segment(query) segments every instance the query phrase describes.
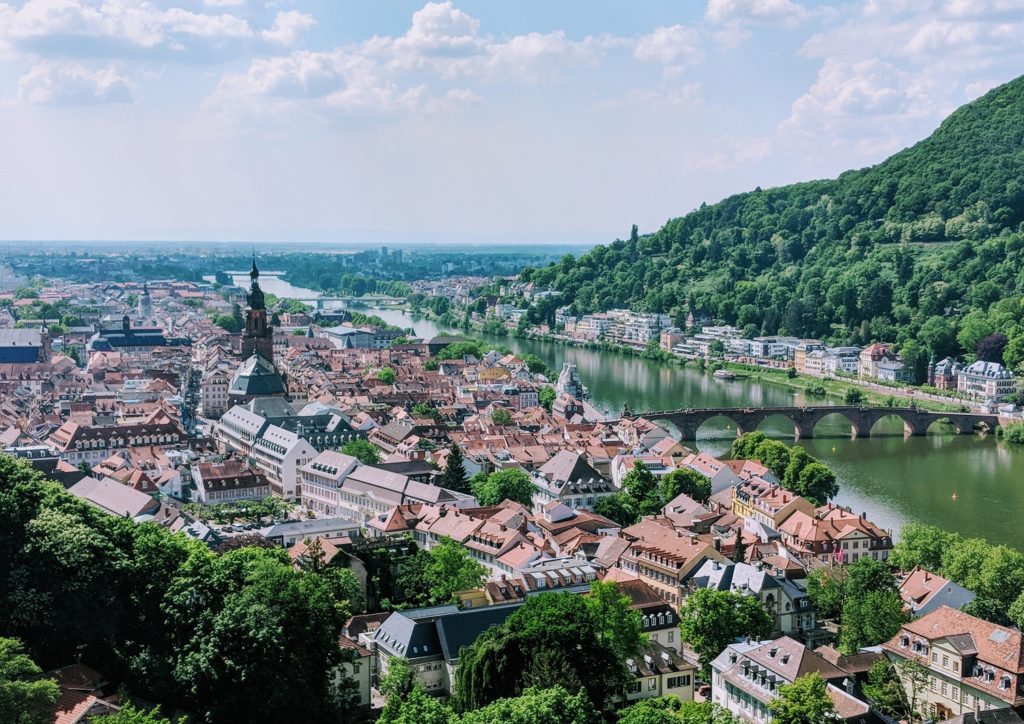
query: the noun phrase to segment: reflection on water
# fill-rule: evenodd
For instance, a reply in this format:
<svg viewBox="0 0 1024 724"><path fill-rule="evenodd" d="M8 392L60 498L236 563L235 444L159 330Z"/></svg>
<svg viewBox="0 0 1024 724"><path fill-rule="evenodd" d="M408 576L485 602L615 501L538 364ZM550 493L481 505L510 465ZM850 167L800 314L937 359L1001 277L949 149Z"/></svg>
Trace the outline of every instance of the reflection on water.
<svg viewBox="0 0 1024 724"><path fill-rule="evenodd" d="M1024 549L1024 526L1016 523L1024 512L1024 448L996 441L993 436L959 436L945 432L937 425L927 437L904 438L902 421L894 417L880 421L874 429L875 437L850 440L850 424L839 415L824 418L817 428L815 438L798 443L833 469L842 484L838 502L866 514L879 525L896 531L906 521L921 521ZM500 338L494 340L520 353L535 353L557 371L565 360L575 363L598 408L618 412L627 401L633 411L669 409L683 407L830 404L790 389L753 380L722 381L696 369L668 366L637 358L537 341ZM735 436L734 426L722 417L707 422L699 432L697 446L713 454L725 454ZM440 331L430 320L414 320L398 310L372 312L401 327L413 326L420 336L433 336ZM792 424L779 415L764 422L760 429L771 436L792 439Z"/></svg>

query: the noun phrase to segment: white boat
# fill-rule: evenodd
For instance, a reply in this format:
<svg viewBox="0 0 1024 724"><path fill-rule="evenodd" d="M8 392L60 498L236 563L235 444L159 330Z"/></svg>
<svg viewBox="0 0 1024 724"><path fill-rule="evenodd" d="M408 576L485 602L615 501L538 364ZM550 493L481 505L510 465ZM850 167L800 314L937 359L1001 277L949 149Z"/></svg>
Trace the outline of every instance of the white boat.
<svg viewBox="0 0 1024 724"><path fill-rule="evenodd" d="M732 380L736 379L736 374L728 370L721 369L714 371L713 376L718 379L725 380Z"/></svg>

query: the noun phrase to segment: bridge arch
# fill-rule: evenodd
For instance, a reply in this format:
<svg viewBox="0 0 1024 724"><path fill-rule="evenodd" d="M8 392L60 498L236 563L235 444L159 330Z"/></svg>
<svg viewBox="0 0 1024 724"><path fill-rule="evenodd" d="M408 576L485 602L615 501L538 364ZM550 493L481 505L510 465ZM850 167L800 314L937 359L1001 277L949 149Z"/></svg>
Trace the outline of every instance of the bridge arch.
<svg viewBox="0 0 1024 724"><path fill-rule="evenodd" d="M751 430L744 429L743 432L752 432L757 430L765 433L764 427L770 427L777 426L783 428L787 437L791 434L797 439L810 436L801 421L798 420L796 415L781 411L771 411L759 416L759 417ZM792 433L788 432L792 429Z"/></svg>
<svg viewBox="0 0 1024 724"><path fill-rule="evenodd" d="M702 430L705 438L718 439L726 439L733 435L737 437L746 432L750 431L743 428L731 414L719 413L721 414L713 414L696 421L691 426L690 438L696 440Z"/></svg>
<svg viewBox="0 0 1024 724"><path fill-rule="evenodd" d="M859 437L866 432L862 430L861 422L856 416L845 410L838 409L833 411L822 411L817 415L812 424L812 429L814 437L831 437L836 435L828 434L827 429L830 424L837 422L848 424L850 428L849 437L855 439ZM822 435L819 427L823 422L826 423L826 434Z"/></svg>
<svg viewBox="0 0 1024 724"><path fill-rule="evenodd" d="M901 423L904 436L924 436L927 431L928 422L920 424L915 417L908 415L901 411L884 408L872 409L866 421L866 434L871 437L886 435L875 430L878 424L884 420L895 418Z"/></svg>

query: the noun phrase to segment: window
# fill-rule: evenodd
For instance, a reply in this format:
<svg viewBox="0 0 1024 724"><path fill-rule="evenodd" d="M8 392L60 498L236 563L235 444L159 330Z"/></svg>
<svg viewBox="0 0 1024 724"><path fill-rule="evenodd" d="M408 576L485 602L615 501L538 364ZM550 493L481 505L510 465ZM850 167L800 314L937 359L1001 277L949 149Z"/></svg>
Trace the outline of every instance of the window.
<svg viewBox="0 0 1024 724"><path fill-rule="evenodd" d="M941 685L941 692L943 696L949 695L948 694L948 686L946 682L942 682Z"/></svg>
<svg viewBox="0 0 1024 724"><path fill-rule="evenodd" d="M667 688L676 688L685 687L690 685L690 675L679 675L681 676L669 677L667 680Z"/></svg>
<svg viewBox="0 0 1024 724"><path fill-rule="evenodd" d="M648 679L648 691L654 691L657 687L657 677L652 677Z"/></svg>
<svg viewBox="0 0 1024 724"><path fill-rule="evenodd" d="M948 667L949 665L949 658L947 655L943 655L942 658L942 666L944 667Z"/></svg>
<svg viewBox="0 0 1024 724"><path fill-rule="evenodd" d="M638 681L630 683L627 687L627 693L636 693L640 692L641 688L641 683Z"/></svg>
<svg viewBox="0 0 1024 724"><path fill-rule="evenodd" d="M938 655L935 651L932 654L932 662L937 664L938 660Z"/></svg>
<svg viewBox="0 0 1024 724"><path fill-rule="evenodd" d="M671 630L667 632L667 642L669 643L673 643L674 641L674 632L675 631Z"/></svg>

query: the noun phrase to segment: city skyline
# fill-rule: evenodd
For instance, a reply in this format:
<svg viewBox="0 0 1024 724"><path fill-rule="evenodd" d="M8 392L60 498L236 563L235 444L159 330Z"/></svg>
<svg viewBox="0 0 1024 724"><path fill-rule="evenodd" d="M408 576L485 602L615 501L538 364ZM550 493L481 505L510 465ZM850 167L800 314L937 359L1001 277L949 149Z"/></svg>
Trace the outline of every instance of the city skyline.
<svg viewBox="0 0 1024 724"><path fill-rule="evenodd" d="M929 134L952 109L1017 75L1024 16L1022 3L798 3L792 0L712 0L703 4L646 3L641 9L609 3L519 3L514 7L472 2L367 4L330 2L30 0L0 4L0 130L7 140L0 204L5 239L215 240L365 243L528 241L596 243L625 235L633 222L645 233L701 204L744 190L827 176L876 162Z"/></svg>

